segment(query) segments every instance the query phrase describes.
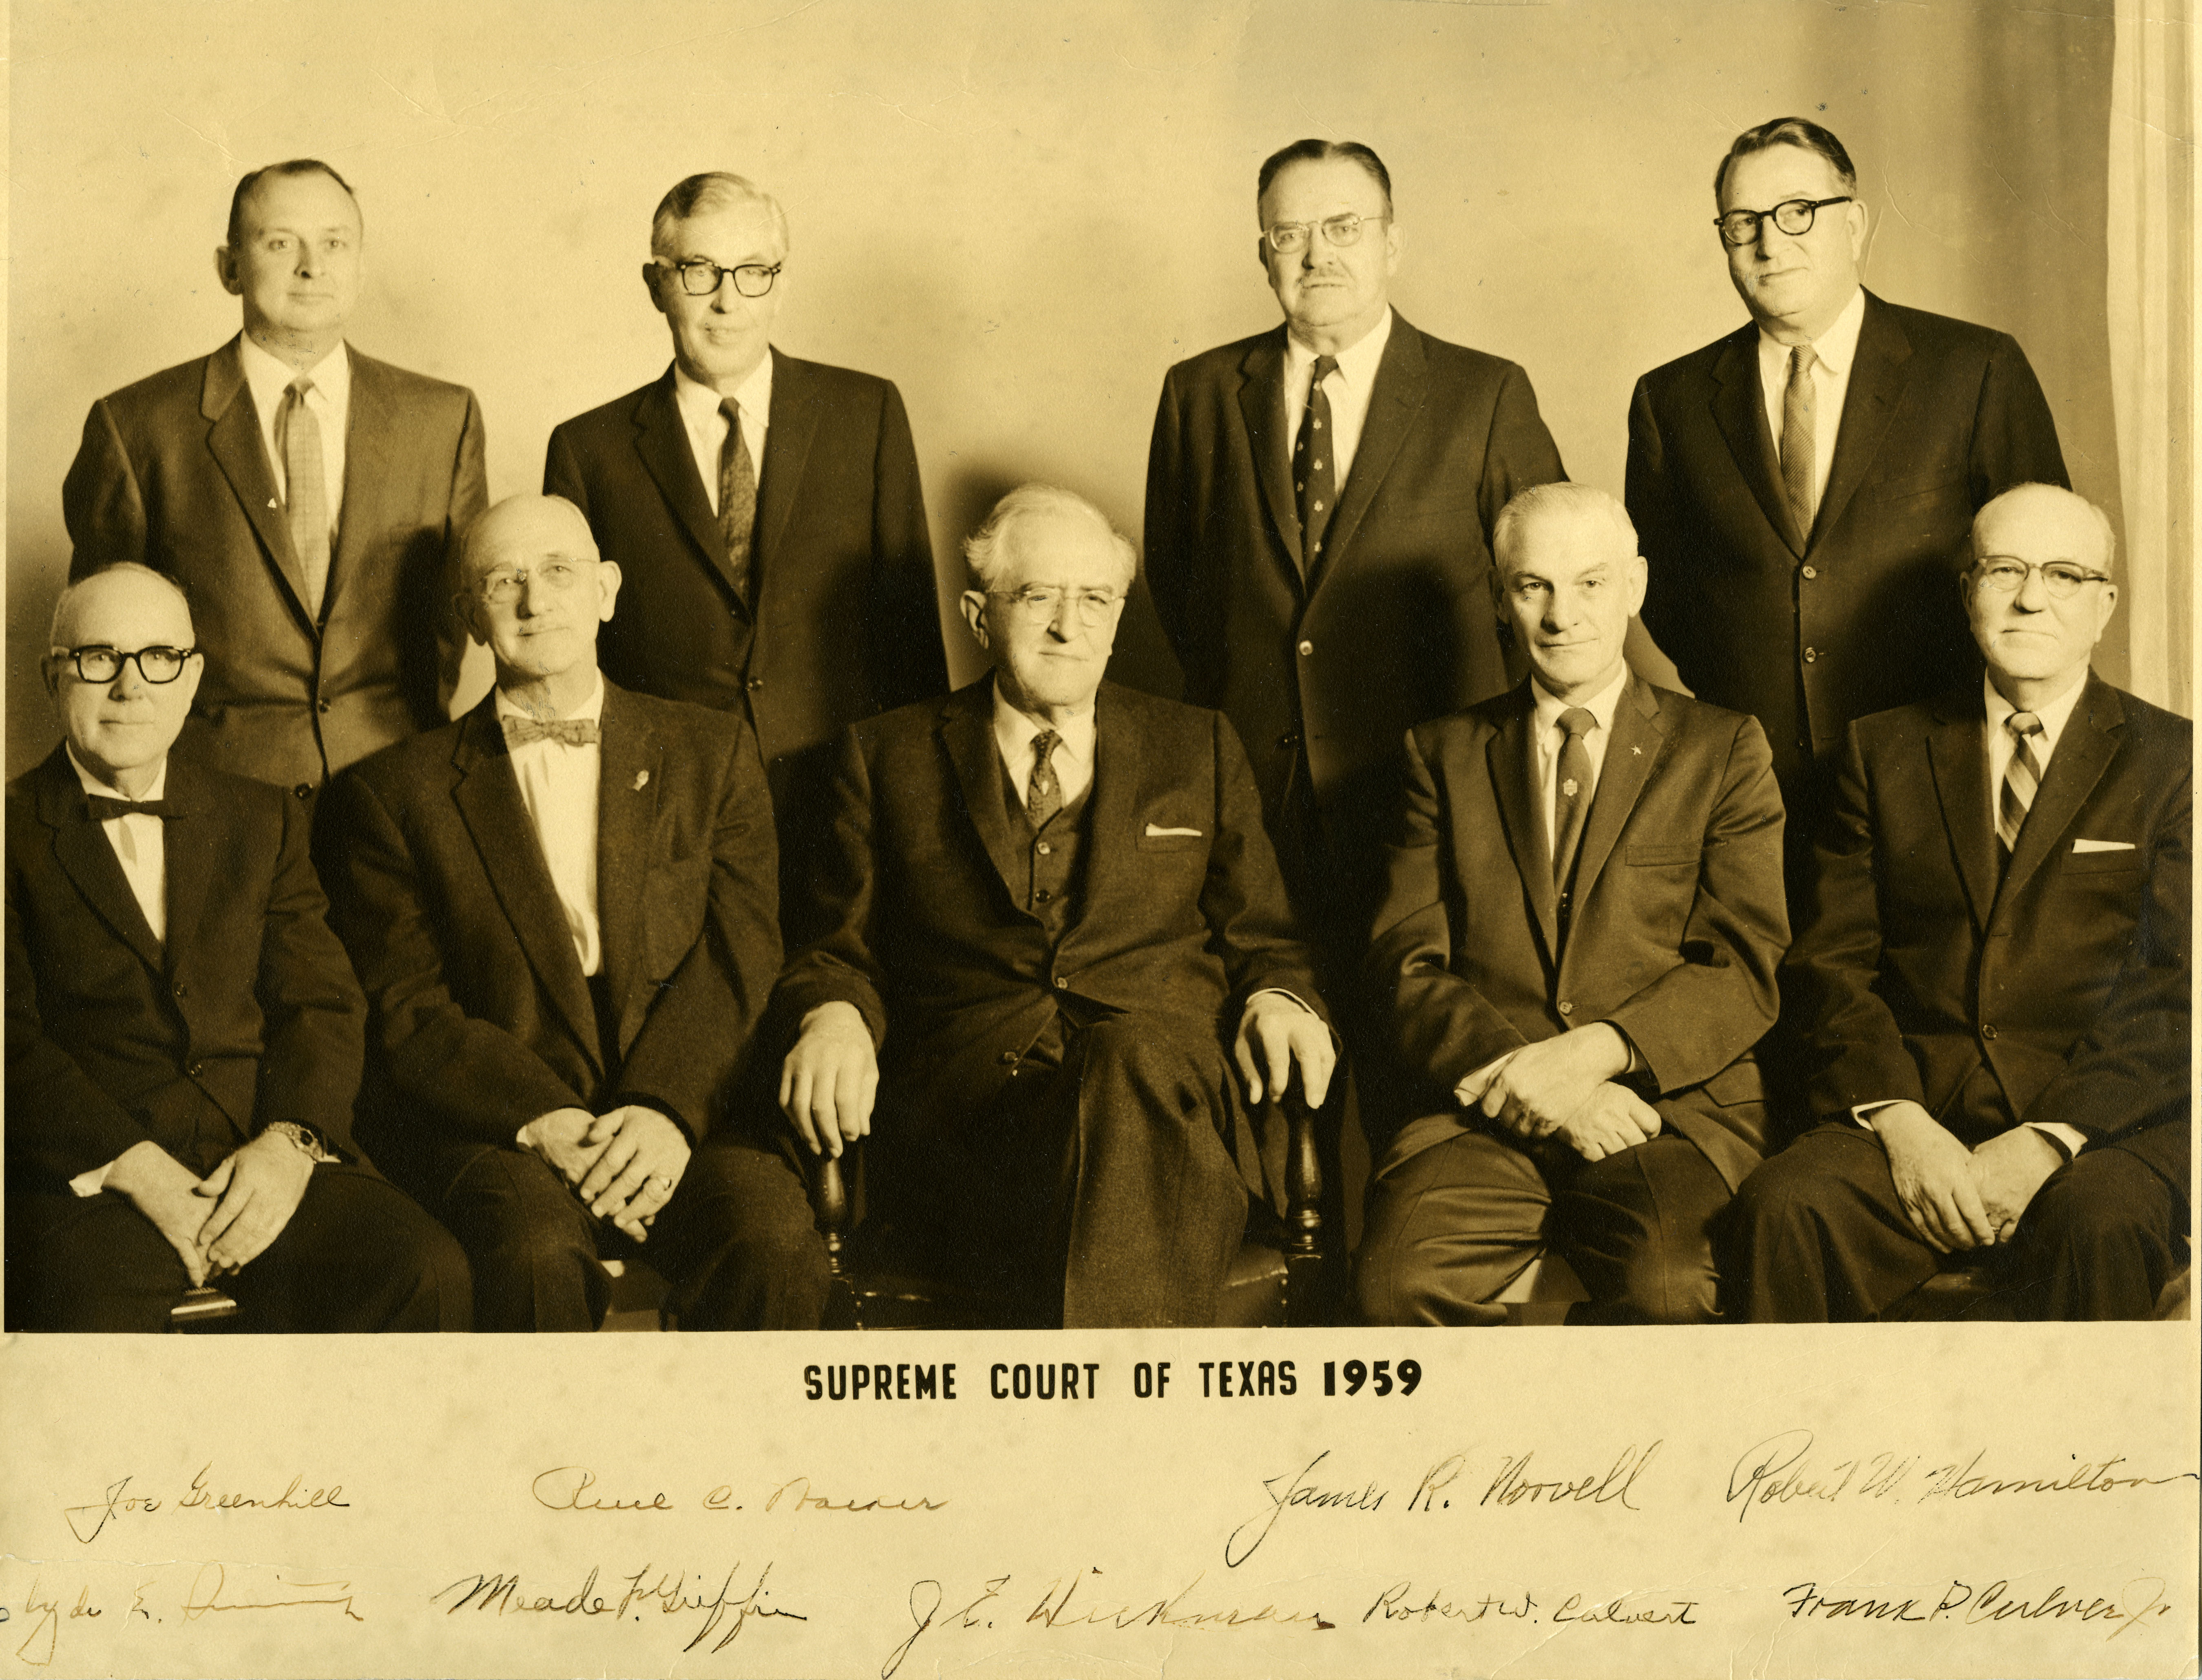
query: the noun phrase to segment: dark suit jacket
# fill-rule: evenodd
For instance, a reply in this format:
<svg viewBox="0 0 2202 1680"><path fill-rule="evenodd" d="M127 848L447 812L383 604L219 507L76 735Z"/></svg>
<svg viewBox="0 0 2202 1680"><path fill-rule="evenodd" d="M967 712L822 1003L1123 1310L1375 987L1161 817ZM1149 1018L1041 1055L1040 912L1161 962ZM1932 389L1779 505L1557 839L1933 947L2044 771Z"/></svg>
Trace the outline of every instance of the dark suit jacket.
<svg viewBox="0 0 2202 1680"><path fill-rule="evenodd" d="M465 524L486 504L481 415L470 391L390 366L352 351L344 495L320 624L313 622L235 340L214 354L167 370L97 401L62 490L74 578L115 561L138 561L173 575L186 588L207 669L179 751L233 772L282 786L315 785L376 749L442 722L461 647L450 614L446 558Z"/></svg>
<svg viewBox="0 0 2202 1680"><path fill-rule="evenodd" d="M2068 483L2050 408L2019 345L2003 333L1883 302L1869 292L1828 481L1810 533L1793 531L1762 394L1754 323L1642 377L1631 401L1626 499L1650 568L1642 622L1699 698L1756 716L1766 728L1778 775L1801 821L1815 761L1833 758L1852 719L1929 695L1957 676L1981 669L1958 588L1972 515L1987 500L2018 482Z"/></svg>
<svg viewBox="0 0 2202 1680"><path fill-rule="evenodd" d="M946 692L947 680L929 538L910 424L896 387L871 375L790 357L774 349L770 416L754 528L755 614L733 592L723 542L677 409L672 368L654 383L559 425L550 439L543 487L574 502L588 518L603 557L623 569L618 614L601 633L599 657L608 677L636 692L692 701L746 716L765 760L775 798L785 799L803 754L824 754L845 725L884 708Z"/></svg>
<svg viewBox="0 0 2202 1680"><path fill-rule="evenodd" d="M1412 1123L1392 1145L1393 1163L1467 1126L1451 1093L1461 1079L1509 1050L1602 1019L1623 1031L1646 1067L1635 1081L1673 1128L1696 1142L1734 1188L1762 1158L1765 1094L1752 1049L1776 1017L1775 967L1788 939L1781 865L1783 813L1763 734L1756 722L1633 679L1621 698L1578 856L1569 934L1558 941L1546 820L1531 766L1533 702L1528 683L1462 716L1428 722L1410 733L1399 834L1387 853L1387 890L1366 970L1382 1031L1380 1047L1410 1080ZM1370 1130L1379 1160L1398 1117L1375 1117Z"/></svg>
<svg viewBox="0 0 2202 1680"><path fill-rule="evenodd" d="M1501 507L1519 489L1565 475L1526 375L1517 365L1425 335L1395 314L1357 449L1325 539L1326 557L1312 579L1305 576L1285 421L1285 328L1216 348L1173 367L1165 377L1151 445L1145 512L1146 569L1154 601L1184 671L1187 699L1223 710L1245 742L1268 814L1281 811L1304 738L1316 795L1329 818L1384 807L1394 784L1398 744L1407 726L1503 692L1513 681L1496 637L1487 536Z"/></svg>
<svg viewBox="0 0 2202 1680"><path fill-rule="evenodd" d="M1254 991L1283 987L1320 1009L1304 947L1297 940L1242 749L1221 716L1104 683L1098 695L1096 765L1086 813L1082 912L1056 944L1010 887L1020 859L1005 805L989 676L941 700L903 708L851 728L836 766L827 846L813 875L822 936L790 958L774 1010L792 1027L810 1008L839 999L860 1009L883 1048L881 1105L917 1136L940 1136L985 1107L1068 998L1209 1044L1238 1027L1238 1009Z"/></svg>
<svg viewBox="0 0 2202 1680"><path fill-rule="evenodd" d="M521 1125L549 1111L573 1105L598 1112L634 1101L662 1108L701 1141L720 1117L780 964L774 841L763 780L745 726L709 710L627 693L607 683L603 712L598 853L603 994L615 1041L608 1042L505 751L492 693L462 720L376 755L334 783L327 795L340 858L331 887L337 928L351 953L369 1001L369 1085L379 1099L361 1124L370 1150L509 1144Z"/></svg>
<svg viewBox="0 0 2202 1680"><path fill-rule="evenodd" d="M346 1150L362 1061L364 1005L343 949L324 920L326 903L309 858L306 815L297 803L272 788L172 758L165 799L180 812L165 822L167 941L157 945L102 828L90 819L77 776L61 747L9 787L7 797L7 1180L10 1190L62 1193L67 1181L150 1139L202 1176L274 1120L302 1122Z"/></svg>
<svg viewBox="0 0 2202 1680"><path fill-rule="evenodd" d="M2190 1161L2191 723L2090 676L2049 763L2009 869L1999 882L1981 683L1852 725L1830 811L1816 849L1816 883L1782 978L1817 1059L1811 1089L1816 1112L1837 1117L1859 1103L1903 1099L1921 1103L1969 1146L2023 1122L2057 1122L2146 1158L2185 1196ZM2102 840L2131 849L2076 851L2077 840Z"/></svg>

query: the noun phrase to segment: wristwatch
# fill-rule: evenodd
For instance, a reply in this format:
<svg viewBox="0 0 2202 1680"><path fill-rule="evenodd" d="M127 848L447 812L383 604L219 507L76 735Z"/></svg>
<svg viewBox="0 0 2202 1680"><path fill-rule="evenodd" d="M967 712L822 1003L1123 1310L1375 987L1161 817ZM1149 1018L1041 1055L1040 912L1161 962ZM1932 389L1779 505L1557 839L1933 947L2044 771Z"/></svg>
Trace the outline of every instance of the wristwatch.
<svg viewBox="0 0 2202 1680"><path fill-rule="evenodd" d="M286 1137L312 1161L317 1164L334 1161L338 1158L326 1148L318 1133L309 1127L294 1121L274 1121L263 1127L263 1134L274 1134Z"/></svg>

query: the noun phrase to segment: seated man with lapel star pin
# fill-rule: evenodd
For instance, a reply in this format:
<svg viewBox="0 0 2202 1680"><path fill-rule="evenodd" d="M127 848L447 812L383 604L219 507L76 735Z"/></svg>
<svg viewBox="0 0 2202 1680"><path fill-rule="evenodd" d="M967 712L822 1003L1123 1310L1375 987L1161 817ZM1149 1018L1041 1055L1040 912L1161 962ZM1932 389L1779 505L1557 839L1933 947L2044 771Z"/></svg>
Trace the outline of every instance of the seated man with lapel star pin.
<svg viewBox="0 0 2202 1680"><path fill-rule="evenodd" d="M172 756L206 665L181 588L157 570L129 562L92 573L62 591L42 669L66 738L43 763L9 786L7 801L6 1307L9 1329L162 1331L188 1289L220 1277L252 1331L464 1330L470 1297L465 1257L432 1219L353 1156L350 1119L360 1076L364 1007L309 858L307 811L281 791Z"/></svg>
<svg viewBox="0 0 2202 1680"><path fill-rule="evenodd" d="M795 1036L783 1066L780 1100L813 1152L874 1132L868 1180L899 1222L936 1234L973 1281L1007 1287L1033 1321L1077 1326L1213 1324L1225 1273L1247 1229L1250 1190L1281 1205L1284 1140L1259 1135L1253 1106L1297 1076L1311 1105L1326 1098L1336 1053L1288 908L1245 753L1223 716L1102 681L1137 557L1096 507L1064 490L1028 484L1007 494L965 547L974 584L961 598L966 622L996 660L992 674L941 700L921 701L851 727L841 745L821 855L807 874L821 935L791 958L774 1008Z"/></svg>
<svg viewBox="0 0 2202 1680"><path fill-rule="evenodd" d="M1816 846L1815 889L1781 979L1813 1053L1812 1110L1823 1122L1752 1176L1738 1199L1731 1279L1753 1320L1869 1319L1935 1274L1947 1254L1981 1253L2019 1317L2055 1319L2146 1318L2189 1250L2192 723L2101 681L2089 659L2117 603L2111 526L2101 511L2062 487L2035 484L2011 489L1980 510L1960 592L1987 670L1959 691L1852 723L1832 811Z"/></svg>
<svg viewBox="0 0 2202 1680"><path fill-rule="evenodd" d="M339 851L332 899L371 1007L365 1139L379 1160L456 1234L474 1266L478 1329L587 1329L603 1321L610 1287L601 1258L642 1251L673 1285L671 1302L684 1329L814 1327L825 1303L826 1264L798 1177L786 1162L745 1141L731 1116L752 1035L780 965L773 815L753 742L741 720L699 706L632 694L602 679L595 660L597 628L613 616L621 579L570 503L533 494L499 502L464 534L455 604L470 634L494 654L497 687L468 716L364 761L330 790Z"/></svg>
<svg viewBox="0 0 2202 1680"><path fill-rule="evenodd" d="M1628 622L1642 601L1647 569L1621 504L1590 486L1549 484L1516 495L1497 520L1493 590L1500 620L1528 657L1533 675L1510 693L1409 732L1405 789L1366 974L1381 1054L1410 1099L1402 1112L1369 1114L1375 1166L1356 1282L1364 1313L1375 1323L1491 1324L1504 1321L1496 1298L1549 1247L1570 1262L1593 1297L1569 1312L1571 1322L1696 1323L1716 1313L1710 1223L1763 1155L1767 1103L1753 1047L1776 1017L1775 967L1787 940L1782 873L1783 812L1763 729L1754 719L1656 687L1633 675L1622 656Z"/></svg>

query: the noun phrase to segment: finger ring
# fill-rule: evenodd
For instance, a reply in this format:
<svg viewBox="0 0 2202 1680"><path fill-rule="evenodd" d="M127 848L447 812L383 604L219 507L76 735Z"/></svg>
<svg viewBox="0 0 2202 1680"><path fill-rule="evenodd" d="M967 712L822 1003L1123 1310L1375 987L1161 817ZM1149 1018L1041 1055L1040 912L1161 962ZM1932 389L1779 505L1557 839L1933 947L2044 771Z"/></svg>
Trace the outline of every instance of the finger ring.
<svg viewBox="0 0 2202 1680"><path fill-rule="evenodd" d="M674 1185L674 1181L669 1176L660 1174L651 1176L650 1182L654 1184L659 1186L663 1192L669 1194Z"/></svg>

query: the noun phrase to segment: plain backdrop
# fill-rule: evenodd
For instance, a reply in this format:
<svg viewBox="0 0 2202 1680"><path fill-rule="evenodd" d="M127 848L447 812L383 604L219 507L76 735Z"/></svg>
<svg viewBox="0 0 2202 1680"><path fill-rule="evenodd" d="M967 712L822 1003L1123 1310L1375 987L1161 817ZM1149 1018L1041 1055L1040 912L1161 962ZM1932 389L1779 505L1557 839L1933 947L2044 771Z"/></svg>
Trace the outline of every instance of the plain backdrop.
<svg viewBox="0 0 2202 1680"><path fill-rule="evenodd" d="M2113 0L1835 5L1822 0L1243 0L1229 6L1178 0L393 0L368 7L264 0L19 0L13 9L8 425L8 769L24 769L54 738L35 669L68 555L59 488L94 398L220 345L239 324L211 262L237 175L277 158L321 156L353 182L365 212L368 281L350 336L366 352L473 386L486 408L492 497L537 487L550 427L657 375L669 343L639 280L652 207L674 180L713 167L747 173L781 197L793 231L778 340L790 352L893 378L910 409L945 598L962 581L957 545L1002 489L1036 476L1080 489L1137 535L1153 402L1169 363L1277 321L1256 256L1254 172L1267 152L1303 134L1363 139L1391 165L1405 251L1393 301L1420 327L1522 363L1573 476L1620 491L1633 380L1741 321L1712 225L1711 170L1735 132L1779 114L1811 115L1850 145L1874 221L1867 283L1887 298L2014 332L2047 389L2076 488L2118 510L2105 309L2105 216ZM1175 676L1143 601L1120 638L1117 674L1168 692ZM2114 681L2124 674L2122 617L2099 663ZM978 663L952 625L956 675Z"/></svg>

